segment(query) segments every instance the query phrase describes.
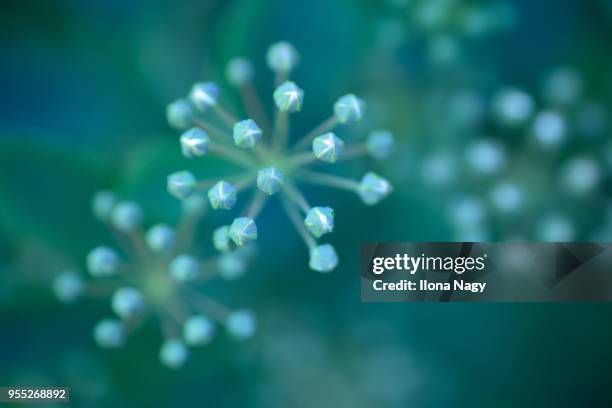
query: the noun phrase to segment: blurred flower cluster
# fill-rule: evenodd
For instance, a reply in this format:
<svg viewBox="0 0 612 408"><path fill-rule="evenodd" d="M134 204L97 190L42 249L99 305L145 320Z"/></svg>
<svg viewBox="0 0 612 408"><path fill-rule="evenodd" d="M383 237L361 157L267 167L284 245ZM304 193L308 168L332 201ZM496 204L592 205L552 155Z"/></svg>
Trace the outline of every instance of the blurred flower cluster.
<svg viewBox="0 0 612 408"><path fill-rule="evenodd" d="M225 327L230 334L239 339L247 339L254 334L256 327L254 315L249 310L231 310L209 296L202 284L216 277L232 280L238 278L246 271L248 259L252 248L246 247L230 254L223 254L202 259L198 255L198 247L195 243L196 226L206 210L207 202L202 198L194 197L183 202L182 220L176 228L161 223L153 225L145 231L143 210L136 202L120 201L115 194L109 191L101 191L93 197L93 212L98 219L107 224L114 235L119 249L105 245L98 246L90 251L86 258L86 268L89 274L89 279L73 268L58 275L53 284L54 293L63 303L72 303L82 297L110 298L110 306L115 316L101 319L93 328L93 336L98 346L106 348L119 348L125 344L128 336L151 318L159 323L163 333L164 340L159 353L160 362L173 369L182 367L187 361L190 347L199 347L209 343L217 330L217 323Z"/></svg>
<svg viewBox="0 0 612 408"><path fill-rule="evenodd" d="M443 149L434 148L423 158L420 175L431 186L448 192L448 215L458 240L513 240L562 241L603 239L604 230L598 226L609 222L605 215L608 198L605 188L606 175L610 168L610 144L607 139L609 115L604 105L588 95L583 76L576 70L566 67L556 67L546 76L535 91L530 92L521 87L502 85L488 93L475 90L461 91L448 100L445 107L449 117L454 119L455 135L462 143L447 144Z"/></svg>
<svg viewBox="0 0 612 408"><path fill-rule="evenodd" d="M456 65L464 59L472 49L476 48L484 42L509 31L516 25L516 11L511 1L505 0L480 1L473 0L388 0L389 15L379 22L377 30L377 41L380 47L391 50L407 45L420 51L425 61L434 66Z"/></svg>
<svg viewBox="0 0 612 408"><path fill-rule="evenodd" d="M414 164L398 168L394 176L425 187L427 195L434 194L438 205L445 214L455 240L464 241L494 240L545 241L606 240L609 235L612 219L606 185L612 162L612 145L609 141L609 115L605 101L599 100L596 83L587 83L585 74L572 66L555 65L542 71L539 81L520 84L510 84L500 79L502 56L493 54L491 50L503 50L503 35L510 36L521 20L512 2L501 0L486 2L449 0L417 1L391 0L388 6L388 18L382 21L377 30L376 57L386 56L388 63L399 67L391 75L375 78L379 86L387 91L384 98L396 104L389 105L379 96L380 110L391 116L397 113L391 107L401 103L414 109L412 117L401 117L407 130L415 136L398 149L414 152ZM486 41L486 52L479 52L482 41ZM424 69L419 71L419 58L426 63ZM400 88L396 95L392 94L394 88Z"/></svg>

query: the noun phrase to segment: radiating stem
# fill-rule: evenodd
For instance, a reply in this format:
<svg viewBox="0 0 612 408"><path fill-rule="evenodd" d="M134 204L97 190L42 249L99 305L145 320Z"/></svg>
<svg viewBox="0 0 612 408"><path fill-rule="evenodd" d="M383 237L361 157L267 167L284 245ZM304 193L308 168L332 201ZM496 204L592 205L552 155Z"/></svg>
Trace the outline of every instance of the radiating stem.
<svg viewBox="0 0 612 408"><path fill-rule="evenodd" d="M239 166L247 168L251 168L255 167L255 164L251 158L246 154L240 151L235 148L231 148L227 146L212 143L210 146L210 151L230 161Z"/></svg>
<svg viewBox="0 0 612 408"><path fill-rule="evenodd" d="M193 217L189 217L182 220L179 225L177 233L177 252L179 253L188 252L196 234L198 219Z"/></svg>
<svg viewBox="0 0 612 408"><path fill-rule="evenodd" d="M275 79L275 87L278 87L289 79L289 73L287 72L280 72L276 74Z"/></svg>
<svg viewBox="0 0 612 408"><path fill-rule="evenodd" d="M238 192L242 191L248 188L254 183L256 178L256 174L250 173L246 173L248 174L243 175L239 180L235 182L235 186L237 191Z"/></svg>
<svg viewBox="0 0 612 408"><path fill-rule="evenodd" d="M253 118L258 125L260 125L265 135L269 135L272 129L271 128L269 119L262 102L252 82L248 82L241 86L240 90L243 102L246 108L247 115Z"/></svg>
<svg viewBox="0 0 612 408"><path fill-rule="evenodd" d="M269 196L258 189L248 208L246 212L246 216L255 219L259 214L263 208Z"/></svg>
<svg viewBox="0 0 612 408"><path fill-rule="evenodd" d="M344 161L364 156L368 154L367 146L363 143L359 144L354 145L347 147L338 158L338 161Z"/></svg>
<svg viewBox="0 0 612 408"><path fill-rule="evenodd" d="M189 289L188 292L188 298L194 306L202 314L215 320L220 323L224 324L231 310L220 303L194 290Z"/></svg>
<svg viewBox="0 0 612 408"><path fill-rule="evenodd" d="M273 135L274 150L278 152L285 148L287 144L289 132L289 116L288 112L277 110L275 123L274 136Z"/></svg>
<svg viewBox="0 0 612 408"><path fill-rule="evenodd" d="M249 187L253 183L256 176L253 172L245 172L233 176L220 178L208 179L202 180L198 180L196 185L196 189L200 191L208 190L216 184L222 179L234 184L238 192L245 189Z"/></svg>
<svg viewBox="0 0 612 408"><path fill-rule="evenodd" d="M216 104L214 107L215 112L217 113L220 118L229 128L229 129L233 129L234 124L239 120L231 113L226 109L219 104Z"/></svg>
<svg viewBox="0 0 612 408"><path fill-rule="evenodd" d="M109 225L112 233L116 241L127 256L138 259L138 255L133 247L129 241L123 233L113 226Z"/></svg>
<svg viewBox="0 0 612 408"><path fill-rule="evenodd" d="M177 248L179 253L188 252L196 234L198 220L191 218L181 222L177 235Z"/></svg>
<svg viewBox="0 0 612 408"><path fill-rule="evenodd" d="M307 147L311 143L314 138L323 134L332 131L336 127L338 123L336 117L332 116L323 122L295 143L291 149L293 151L298 151L303 149Z"/></svg>
<svg viewBox="0 0 612 408"><path fill-rule="evenodd" d="M334 188L338 188L355 192L359 191L360 184L353 180L338 176L304 170L294 174L296 178L303 182L325 186Z"/></svg>
<svg viewBox="0 0 612 408"><path fill-rule="evenodd" d="M317 246L316 240L309 233L304 225L298 209L293 203L283 196L281 197L281 201L286 212L289 218L302 238L309 249L311 250Z"/></svg>
<svg viewBox="0 0 612 408"><path fill-rule="evenodd" d="M215 141L219 142L228 143L232 142L232 135L229 133L207 122L200 118L194 118L193 121L196 126L206 131Z"/></svg>
<svg viewBox="0 0 612 408"><path fill-rule="evenodd" d="M151 310L148 309L142 314L134 317L125 321L124 327L125 327L127 334L133 333L139 329L143 324L151 315Z"/></svg>
<svg viewBox="0 0 612 408"><path fill-rule="evenodd" d="M179 331L176 323L173 322L171 314L161 306L157 306L156 308L158 311L158 317L160 322L160 326L165 340L168 340L179 337Z"/></svg>
<svg viewBox="0 0 612 408"><path fill-rule="evenodd" d="M307 165L317 160L317 159L313 152L309 151L299 153L295 154L289 157L287 161L287 165L291 168L296 168Z"/></svg>
<svg viewBox="0 0 612 408"><path fill-rule="evenodd" d="M183 319L182 322L183 323L192 316L192 312L189 306L183 297L183 293L176 295L177 299L175 303L177 309L180 309L180 313Z"/></svg>
<svg viewBox="0 0 612 408"><path fill-rule="evenodd" d="M308 213L310 211L311 207L299 189L295 184L290 181L288 181L285 186L285 190L284 191L291 201L298 205L298 206L304 213Z"/></svg>
<svg viewBox="0 0 612 408"><path fill-rule="evenodd" d="M167 313L172 319L175 324L180 327L182 322L188 317L183 314L185 311L180 310L177 305L176 299L171 299L173 300L160 305Z"/></svg>
<svg viewBox="0 0 612 408"><path fill-rule="evenodd" d="M270 153L267 147L263 144L266 143L262 140L257 146L255 146L254 150L257 156L260 161L267 161L269 157Z"/></svg>
<svg viewBox="0 0 612 408"><path fill-rule="evenodd" d="M146 266L150 266L153 260L150 252L145 242L144 237L144 232L140 229L136 230L132 230L127 233L127 235L141 263Z"/></svg>
<svg viewBox="0 0 612 408"><path fill-rule="evenodd" d="M191 212L183 211L179 224L176 230L177 242L177 252L180 253L190 250L189 246L193 240L195 235L198 223L206 211L208 203L205 200L203 209L197 212Z"/></svg>

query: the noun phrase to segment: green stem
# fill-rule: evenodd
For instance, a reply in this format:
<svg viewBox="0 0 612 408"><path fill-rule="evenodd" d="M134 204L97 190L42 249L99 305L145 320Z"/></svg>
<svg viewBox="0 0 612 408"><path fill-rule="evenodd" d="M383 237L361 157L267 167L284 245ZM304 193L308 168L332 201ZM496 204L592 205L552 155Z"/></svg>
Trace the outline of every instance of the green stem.
<svg viewBox="0 0 612 408"><path fill-rule="evenodd" d="M232 135L221 129L207 122L200 118L194 118L193 121L194 125L206 131L211 137L214 141L227 143L233 140Z"/></svg>
<svg viewBox="0 0 612 408"><path fill-rule="evenodd" d="M308 165L311 163L316 161L317 159L313 152L309 151L298 153L291 156L287 160L287 164L290 168L294 169L299 167Z"/></svg>
<svg viewBox="0 0 612 408"><path fill-rule="evenodd" d="M259 214L263 208L269 196L258 189L256 194L252 200L246 212L246 216L250 218L255 219Z"/></svg>
<svg viewBox="0 0 612 408"><path fill-rule="evenodd" d="M255 174L251 173L247 173L243 175L242 175L234 184L238 192L242 191L248 188L255 182L256 176Z"/></svg>
<svg viewBox="0 0 612 408"><path fill-rule="evenodd" d="M147 309L143 314L130 319L125 322L125 327L127 334L131 334L137 331L150 316L152 311Z"/></svg>
<svg viewBox="0 0 612 408"><path fill-rule="evenodd" d="M238 150L234 147L225 146L220 144L210 144L210 151L230 161L239 166L250 169L257 166L256 165L253 160L246 154Z"/></svg>
<svg viewBox="0 0 612 408"><path fill-rule="evenodd" d="M259 143L259 144L255 146L254 150L256 154L256 155L260 162L264 162L268 161L270 157L270 153L263 140Z"/></svg>
<svg viewBox="0 0 612 408"><path fill-rule="evenodd" d="M342 177L304 170L294 174L296 178L303 182L329 187L342 189L355 192L359 191L360 184L353 180Z"/></svg>
<svg viewBox="0 0 612 408"><path fill-rule="evenodd" d="M271 131L269 119L262 102L255 88L251 82L246 82L240 89L243 102L246 108L247 114L255 120L262 128L264 134L269 135Z"/></svg>
<svg viewBox="0 0 612 408"><path fill-rule="evenodd" d="M152 265L153 261L151 254L145 242L144 237L144 232L140 229L136 230L128 231L127 235L129 239L131 244L135 251L137 256L140 261L145 267Z"/></svg>
<svg viewBox="0 0 612 408"><path fill-rule="evenodd" d="M306 229L301 218L298 208L290 201L286 197L281 197L281 201L286 212L289 218L309 249L311 250L317 246L316 240L315 240Z"/></svg>
<svg viewBox="0 0 612 408"><path fill-rule="evenodd" d="M344 161L364 156L368 154L367 146L363 143L359 144L354 145L347 147L338 158L338 161Z"/></svg>
<svg viewBox="0 0 612 408"><path fill-rule="evenodd" d="M160 326L165 340L168 340L179 337L180 332L178 328L177 322L174 322L172 316L170 312L166 310L161 306L157 306L156 308L158 312L158 318L160 322Z"/></svg>
<svg viewBox="0 0 612 408"><path fill-rule="evenodd" d="M225 180L233 184L236 188L238 192L247 188L255 181L256 175L251 172L245 172L239 174L227 177L210 179L200 180L199 179L196 185L196 189L200 191L204 191L211 188L221 180Z"/></svg>
<svg viewBox="0 0 612 408"><path fill-rule="evenodd" d="M334 115L323 122L307 134L294 144L291 150L294 151L298 151L303 149L307 147L311 143L314 138L323 134L331 131L337 126L338 122Z"/></svg>
<svg viewBox="0 0 612 408"><path fill-rule="evenodd" d="M273 141L274 150L278 152L285 148L287 146L289 130L289 113L277 109Z"/></svg>
<svg viewBox="0 0 612 408"><path fill-rule="evenodd" d="M194 213L183 211L176 233L177 237L177 252L180 253L188 251L190 245L193 241L196 233L197 226L206 211L208 203L209 202L205 201L204 207L201 211Z"/></svg>
<svg viewBox="0 0 612 408"><path fill-rule="evenodd" d="M285 190L284 191L291 201L293 201L304 213L308 213L310 211L311 207L299 189L295 184L290 181L288 181L285 186Z"/></svg>
<svg viewBox="0 0 612 408"><path fill-rule="evenodd" d="M275 87L278 87L289 79L289 73L287 72L283 72L281 73L277 73L275 77Z"/></svg>
<svg viewBox="0 0 612 408"><path fill-rule="evenodd" d="M229 129L233 129L234 124L238 122L238 119L231 113L226 109L224 108L219 104L217 104L214 108L215 111L220 118L225 124Z"/></svg>
<svg viewBox="0 0 612 408"><path fill-rule="evenodd" d="M135 250L135 249L131 244L127 238L123 233L113 226L109 224L109 227L113 236L114 236L115 240L119 245L124 253L128 256L133 258L138 259L138 255Z"/></svg>
<svg viewBox="0 0 612 408"><path fill-rule="evenodd" d="M231 310L220 303L194 290L188 289L187 298L201 314L211 318L216 321L223 324L231 312Z"/></svg>

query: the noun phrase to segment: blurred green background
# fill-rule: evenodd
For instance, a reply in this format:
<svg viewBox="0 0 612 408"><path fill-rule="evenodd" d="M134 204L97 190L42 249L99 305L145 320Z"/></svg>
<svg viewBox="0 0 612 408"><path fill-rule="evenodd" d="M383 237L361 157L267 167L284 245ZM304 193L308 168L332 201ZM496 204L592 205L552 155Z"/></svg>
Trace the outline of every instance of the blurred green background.
<svg viewBox="0 0 612 408"><path fill-rule="evenodd" d="M25 385L70 386L78 406L169 405L339 407L370 406L603 406L610 396L610 311L609 304L361 304L359 297L359 245L361 241L437 241L469 239L475 235L493 240L540 238L536 227L543 217L561 212L572 229L572 240L608 239L609 212L610 134L606 126L612 91L612 3L604 0L509 1L488 20L494 27L480 31L477 18L466 25L428 25L423 1L313 0L306 2L262 0L166 2L158 1L6 0L0 7L0 260L0 386ZM59 304L49 287L54 276L65 267L84 268L84 254L99 243L112 243L111 237L89 212L93 192L106 187L143 204L147 222L176 222L179 204L165 190L165 175L188 166L180 153L177 133L166 124L166 104L185 94L196 80L215 80L225 89L224 65L237 54L251 58L257 70L256 85L270 107L273 75L265 68L266 47L279 40L291 41L301 53L301 63L293 77L307 93L297 130L307 131L329 115L337 95L355 91L369 102L369 118L356 135L381 126L394 132L399 148L384 162L369 161L342 170L354 179L370 168L391 179L396 192L376 207L366 207L351 195L311 189L308 196L331 203L338 212L333 240L342 262L329 276L311 272L302 243L274 205L265 211L261 223L271 233L261 234L257 259L245 278L218 293L226 304L254 309L259 321L258 335L243 344L221 335L203 350L195 351L184 370L173 372L161 366L157 356L162 337L154 323L133 334L125 348L112 352L98 349L90 336L93 323L109 312L108 301L83 301L72 307ZM580 73L583 91L577 109L590 100L604 108L594 136L588 138L572 128L569 142L553 154L533 149L528 130L503 130L488 117L494 92L506 86L518 86L533 96L539 106L547 104L538 96L547 75L565 65ZM464 147L486 133L507 145L506 171L489 178L475 176L461 163L457 179L433 188L422 162L433 153L446 152L461 162ZM453 220L456 201L468 197L486 201L488 188L512 173L529 185L525 212L503 216L489 209L477 228L458 229ZM576 194L563 188L564 163L578 153L597 162L597 186ZM465 89L473 93L486 112L455 123L446 103ZM439 0L431 2L458 11L485 9L494 2ZM223 221L213 214L200 227L201 246L209 246L210 232ZM214 171L215 162L199 161L196 168L200 177ZM229 89L227 99L238 107L237 95Z"/></svg>

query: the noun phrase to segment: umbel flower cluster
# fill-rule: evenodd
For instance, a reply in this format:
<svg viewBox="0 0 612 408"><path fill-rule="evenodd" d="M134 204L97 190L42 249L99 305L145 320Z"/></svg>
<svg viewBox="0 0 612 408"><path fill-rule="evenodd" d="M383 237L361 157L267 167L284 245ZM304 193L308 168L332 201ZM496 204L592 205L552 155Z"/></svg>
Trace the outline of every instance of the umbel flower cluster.
<svg viewBox="0 0 612 408"><path fill-rule="evenodd" d="M414 53L421 48L425 51L424 59L435 65L448 65L455 66L465 58L475 48L487 41L496 39L500 34L506 33L514 28L517 22L517 12L513 1L503 0L491 0L487 1L471 0L389 0L388 15L380 21L377 32L379 46L388 50L393 50L401 46L409 46Z"/></svg>
<svg viewBox="0 0 612 408"><path fill-rule="evenodd" d="M201 284L218 276L229 280L237 278L245 272L249 249L203 259L196 257L193 243L197 224L206 210L207 204L204 199L195 197L183 202L183 213L181 223L175 228L165 224L155 224L145 231L143 227L143 211L139 205L130 201L119 201L114 193L105 190L94 195L93 210L97 218L108 224L121 247L121 251L105 245L92 249L87 256L86 261L89 279L74 270L65 271L56 277L53 286L56 295L62 302L71 303L81 297L110 298L110 305L115 316L101 319L93 328L93 337L97 344L104 348L118 348L124 345L128 336L152 317L160 323L164 338L158 357L164 365L174 369L182 367L188 359L190 347L204 346L211 341L217 329L217 323L225 327L230 334L239 339L247 339L255 333L256 323L253 314L246 310L231 310L202 292Z"/></svg>
<svg viewBox="0 0 612 408"><path fill-rule="evenodd" d="M449 218L460 240L488 240L492 239L553 241L592 240L605 237L608 219L600 220L608 205L607 186L611 161L609 155L610 143L606 136L610 124L609 113L605 105L589 94L584 75L574 68L561 66L551 70L536 89L530 90L514 86L501 86L489 96L473 89L471 99L476 108L448 114L472 123L470 138L456 150L435 151L423 160L422 177L430 186L451 191L455 198L449 198ZM453 131L456 137L461 121L457 121ZM479 113L466 115L469 111Z"/></svg>
<svg viewBox="0 0 612 408"><path fill-rule="evenodd" d="M238 117L221 104L219 86L210 82L195 83L188 96L171 103L166 110L170 125L183 131L179 141L183 155L188 158L196 158L211 154L220 156L244 171L220 180L198 180L195 175L186 170L169 175L167 186L170 193L183 200L198 196L205 192L212 208L221 211L233 209L237 204L239 192L251 189L253 193L249 203L242 206L242 213L230 224L216 230L213 237L216 248L225 251L241 247L257 239L259 231L257 218L270 197L278 197L289 219L294 225L309 250L309 268L321 272L329 272L338 265L337 251L329 244L319 244L316 240L333 231L335 212L327 203L311 205L300 190L299 184L304 183L341 189L357 194L366 205L374 205L393 191L389 181L372 172L368 172L358 181L314 170L317 165L334 163L368 154L378 159L384 159L392 150L394 141L390 131L373 130L365 141L350 146L336 134L336 127L361 122L366 110L365 102L353 94L342 95L333 106L333 115L291 144L291 116L302 110L305 99L304 91L288 77L298 64L299 56L292 44L280 42L269 47L266 62L276 75L276 87L273 93L274 109L274 121L270 120L252 82L254 71L253 65L245 58L235 58L229 62L226 73L228 82L239 88L244 104L246 116Z"/></svg>

